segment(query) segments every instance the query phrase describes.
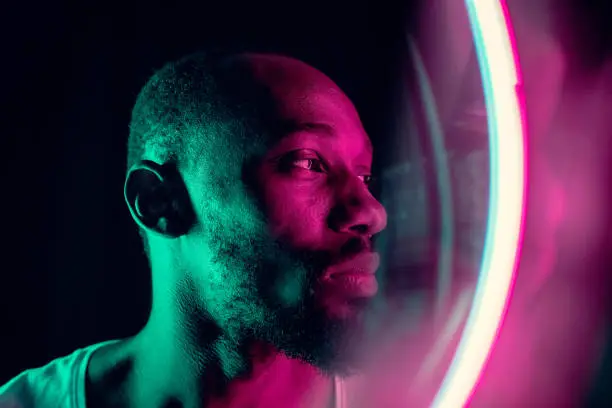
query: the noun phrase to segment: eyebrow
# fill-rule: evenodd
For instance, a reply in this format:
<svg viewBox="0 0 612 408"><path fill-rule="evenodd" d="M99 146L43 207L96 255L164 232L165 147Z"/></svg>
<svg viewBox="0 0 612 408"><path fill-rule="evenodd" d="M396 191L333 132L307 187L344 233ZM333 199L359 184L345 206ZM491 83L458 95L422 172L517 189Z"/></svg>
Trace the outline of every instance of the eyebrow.
<svg viewBox="0 0 612 408"><path fill-rule="evenodd" d="M335 133L334 127L326 123L318 122L305 122L303 123L288 123L286 129L287 133L308 132L312 133L316 133L326 138L332 137ZM373 146L369 138L366 138L366 149L369 153L373 153Z"/></svg>

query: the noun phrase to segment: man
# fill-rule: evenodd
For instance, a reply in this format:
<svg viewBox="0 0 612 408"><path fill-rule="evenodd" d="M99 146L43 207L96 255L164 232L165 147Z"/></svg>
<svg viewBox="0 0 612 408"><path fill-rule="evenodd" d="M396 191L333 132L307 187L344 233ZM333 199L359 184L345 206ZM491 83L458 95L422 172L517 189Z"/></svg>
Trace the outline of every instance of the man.
<svg viewBox="0 0 612 408"><path fill-rule="evenodd" d="M132 338L90 346L38 369L28 370L0 388L0 403L26 407L160 407L330 407L339 404L334 378L347 376L358 370L365 339L365 305L378 289L375 274L379 260L370 240L386 226L386 212L367 187L371 180L372 146L349 99L327 76L300 61L276 55L248 54L217 57L196 54L164 67L149 80L139 95L132 114L125 193L128 208L141 231L152 270L153 302L150 318L144 328Z"/></svg>

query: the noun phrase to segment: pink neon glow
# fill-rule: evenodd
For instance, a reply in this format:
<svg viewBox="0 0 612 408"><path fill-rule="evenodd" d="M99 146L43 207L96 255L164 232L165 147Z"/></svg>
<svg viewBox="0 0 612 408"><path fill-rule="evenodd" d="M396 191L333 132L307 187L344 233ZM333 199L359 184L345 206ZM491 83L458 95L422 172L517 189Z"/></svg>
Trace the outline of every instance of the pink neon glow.
<svg viewBox="0 0 612 408"><path fill-rule="evenodd" d="M481 273L471 312L455 357L433 404L437 407L451 407L462 406L470 400L498 338L499 331L504 321L517 272L525 220L526 188L525 146L526 142L526 120L521 78L518 68L518 54L506 3L495 4L473 0L466 3L470 15L478 52L489 117L489 126L491 146L491 200L489 220ZM500 13L504 16L505 24L495 25Z"/></svg>
<svg viewBox="0 0 612 408"><path fill-rule="evenodd" d="M511 47L515 73L517 81L515 88L517 103L521 120L521 131L523 139L523 155L524 159L523 164L523 209L521 213L520 230L515 256L515 262L513 274L508 290L507 295L494 340L491 344L488 354L482 366L477 380L466 401L465 405L469 405L471 401L493 351L499 339L500 330L506 319L508 312L508 307L515 287L524 241L524 236L526 216L526 207L528 199L528 187L529 167L528 132L526 106L524 90L524 85L516 37L513 26L507 2L507 0L500 0L501 10L503 14L509 42Z"/></svg>

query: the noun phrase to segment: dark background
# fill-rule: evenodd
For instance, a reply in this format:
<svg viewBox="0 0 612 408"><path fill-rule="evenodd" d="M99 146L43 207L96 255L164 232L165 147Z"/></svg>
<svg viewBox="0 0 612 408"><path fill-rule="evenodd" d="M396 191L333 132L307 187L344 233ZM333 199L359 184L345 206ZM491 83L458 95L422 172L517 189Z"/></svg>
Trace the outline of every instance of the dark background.
<svg viewBox="0 0 612 408"><path fill-rule="evenodd" d="M126 7L64 7L53 4L22 4L3 14L2 37L2 205L4 241L0 271L0 385L24 369L39 366L74 349L105 340L134 334L146 320L149 304L149 276L139 237L126 209L122 195L129 113L138 91L156 68L189 52L208 47L270 51L289 54L314 65L332 77L354 102L375 145L383 147L397 114L397 88L405 61L404 30L410 27L419 7L416 2L372 1L337 2L317 0L299 3L290 1L276 4L221 2L186 8L176 6L154 7L148 5L137 12ZM594 64L611 50L603 2L582 1L574 9ZM599 376L597 392L604 392L608 377Z"/></svg>

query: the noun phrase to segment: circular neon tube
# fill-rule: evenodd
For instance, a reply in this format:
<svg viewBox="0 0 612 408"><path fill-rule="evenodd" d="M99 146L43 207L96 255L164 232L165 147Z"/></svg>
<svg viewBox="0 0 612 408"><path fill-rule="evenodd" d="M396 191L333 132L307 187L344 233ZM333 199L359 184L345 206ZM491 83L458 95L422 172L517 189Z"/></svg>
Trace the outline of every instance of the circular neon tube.
<svg viewBox="0 0 612 408"><path fill-rule="evenodd" d="M526 171L525 128L523 119L524 105L520 72L514 38L505 1L479 0L465 0L473 35L481 74L487 112L490 156L490 183L489 210L483 258L474 299L458 348L431 406L437 408L463 407L469 401L496 340L497 334L505 317L506 307L514 281L521 245L525 204Z"/></svg>

